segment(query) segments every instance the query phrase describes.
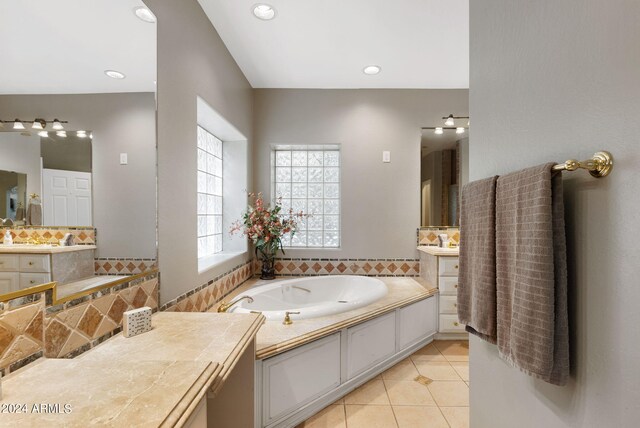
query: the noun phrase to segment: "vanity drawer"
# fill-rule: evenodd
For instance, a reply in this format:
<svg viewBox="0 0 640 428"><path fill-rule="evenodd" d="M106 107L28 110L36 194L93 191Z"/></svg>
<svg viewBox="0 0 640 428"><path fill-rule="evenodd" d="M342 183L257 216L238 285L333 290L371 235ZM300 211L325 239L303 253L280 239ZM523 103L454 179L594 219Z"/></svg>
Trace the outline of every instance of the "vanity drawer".
<svg viewBox="0 0 640 428"><path fill-rule="evenodd" d="M19 274L15 272L0 272L0 294L4 294L19 290Z"/></svg>
<svg viewBox="0 0 640 428"><path fill-rule="evenodd" d="M458 321L458 316L451 314L441 314L439 317L439 331L443 333L452 333L465 332L465 326Z"/></svg>
<svg viewBox="0 0 640 428"><path fill-rule="evenodd" d="M439 258L439 276L458 276L459 261L459 257L447 257L443 256Z"/></svg>
<svg viewBox="0 0 640 428"><path fill-rule="evenodd" d="M453 314L457 315L457 296L449 296L441 295L439 298L439 302L440 306L439 308L440 314Z"/></svg>
<svg viewBox="0 0 640 428"><path fill-rule="evenodd" d="M439 279L439 290L441 295L457 295L458 281L458 277L442 277L442 275Z"/></svg>
<svg viewBox="0 0 640 428"><path fill-rule="evenodd" d="M50 273L50 259L49 255L45 254L40 254L26 255L22 254L24 255L20 255L20 272L27 272Z"/></svg>
<svg viewBox="0 0 640 428"><path fill-rule="evenodd" d="M19 256L15 254L2 254L0 257L0 272L17 272L19 269Z"/></svg>
<svg viewBox="0 0 640 428"><path fill-rule="evenodd" d="M49 273L19 273L19 288L22 289L31 287L51 282L51 278Z"/></svg>

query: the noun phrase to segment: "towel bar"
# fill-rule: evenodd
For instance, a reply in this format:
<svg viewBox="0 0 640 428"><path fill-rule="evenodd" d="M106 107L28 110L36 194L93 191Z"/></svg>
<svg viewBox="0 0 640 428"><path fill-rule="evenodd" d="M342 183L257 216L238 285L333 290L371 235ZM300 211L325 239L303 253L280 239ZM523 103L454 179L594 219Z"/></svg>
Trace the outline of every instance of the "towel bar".
<svg viewBox="0 0 640 428"><path fill-rule="evenodd" d="M553 167L553 171L560 171L564 170L569 171L574 171L578 169L586 169L593 177L600 178L607 176L611 171L613 167L613 157L608 151L600 151L595 153L591 159L580 161L570 159L561 164L558 164Z"/></svg>

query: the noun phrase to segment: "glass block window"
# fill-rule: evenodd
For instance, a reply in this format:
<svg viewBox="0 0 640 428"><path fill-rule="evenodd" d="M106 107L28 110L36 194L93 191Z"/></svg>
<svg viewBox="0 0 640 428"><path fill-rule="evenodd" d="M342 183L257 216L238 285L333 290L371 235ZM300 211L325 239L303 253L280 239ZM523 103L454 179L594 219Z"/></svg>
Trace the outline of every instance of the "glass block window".
<svg viewBox="0 0 640 428"><path fill-rule="evenodd" d="M209 256L222 251L222 207L223 201L222 194L222 171L223 167L222 160L222 141L198 125L197 132L197 226L198 258Z"/></svg>
<svg viewBox="0 0 640 428"><path fill-rule="evenodd" d="M300 150L296 149L288 150L276 148L274 152L275 164L273 171L274 196L282 198L283 213L288 213L290 207L296 212L302 211L311 216L299 222L299 230L292 239L287 238L283 241L283 245L289 247L305 247L336 248L340 246L340 152L336 149L314 149Z"/></svg>

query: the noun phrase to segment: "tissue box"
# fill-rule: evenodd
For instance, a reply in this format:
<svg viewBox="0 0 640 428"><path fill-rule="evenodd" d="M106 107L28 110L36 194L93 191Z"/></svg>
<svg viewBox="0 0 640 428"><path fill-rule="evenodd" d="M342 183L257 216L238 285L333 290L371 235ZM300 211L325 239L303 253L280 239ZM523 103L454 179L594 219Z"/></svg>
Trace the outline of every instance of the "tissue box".
<svg viewBox="0 0 640 428"><path fill-rule="evenodd" d="M152 311L150 307L143 307L141 308L123 312L123 333L124 337L132 337L151 330L151 317Z"/></svg>

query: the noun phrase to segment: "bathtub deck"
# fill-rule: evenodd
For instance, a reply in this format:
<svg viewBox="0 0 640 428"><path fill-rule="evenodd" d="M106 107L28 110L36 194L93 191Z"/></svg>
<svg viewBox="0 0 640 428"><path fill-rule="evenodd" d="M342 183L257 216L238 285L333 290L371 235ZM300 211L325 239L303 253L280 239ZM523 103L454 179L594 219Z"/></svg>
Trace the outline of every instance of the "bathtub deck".
<svg viewBox="0 0 640 428"><path fill-rule="evenodd" d="M294 320L292 325L283 325L281 321L267 321L260 329L256 337L256 359L265 359L328 335L340 330L376 317L397 308L429 297L437 293L437 289L430 287L428 283L421 282L419 278L405 277L381 277L377 279L384 281L390 291L386 296L374 303L348 312L310 319ZM236 296L240 295L250 288L273 282L256 279L251 279L225 298L227 302ZM210 311L216 311L218 305L215 305Z"/></svg>

